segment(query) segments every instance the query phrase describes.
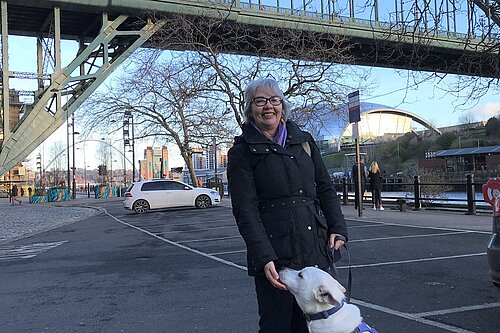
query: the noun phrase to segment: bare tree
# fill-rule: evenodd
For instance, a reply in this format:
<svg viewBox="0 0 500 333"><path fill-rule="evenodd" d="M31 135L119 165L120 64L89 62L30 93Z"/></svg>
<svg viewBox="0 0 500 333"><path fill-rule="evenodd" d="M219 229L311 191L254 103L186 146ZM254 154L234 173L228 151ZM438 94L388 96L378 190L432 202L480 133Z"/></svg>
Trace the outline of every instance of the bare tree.
<svg viewBox="0 0 500 333"><path fill-rule="evenodd" d="M50 146L49 151L49 156L50 160L48 163L47 167L52 174L52 179L48 180L49 185L52 184L52 186L58 186L62 180L65 180L65 171L67 166L65 161L65 157L64 153L66 152L66 145L60 141L56 141Z"/></svg>
<svg viewBox="0 0 500 333"><path fill-rule="evenodd" d="M270 76L274 78L280 83L285 95L294 107L294 118L303 125L314 123L316 127L323 121L325 114L336 114L343 112L336 106L345 103L348 93L355 89L360 89L367 93L372 85L367 76L368 72L360 68L342 66L338 64L352 64L354 59L350 51L355 45L347 43L345 38L323 32L308 32L298 28L286 29L259 27L253 27L232 21L221 12L217 18L194 18L187 16L177 17L172 24L165 25L154 37L152 42L157 49L190 49L194 51L190 53L191 63L210 69L213 73L212 91L223 98L233 113L235 120L240 127L243 123L243 92L246 85L253 79ZM344 82L354 77L358 79L358 85L354 87L348 85Z"/></svg>
<svg viewBox="0 0 500 333"><path fill-rule="evenodd" d="M465 131L467 133L473 126L474 121L475 123L475 116L473 112L466 112L468 113L464 113L459 117L458 121L459 123Z"/></svg>
<svg viewBox="0 0 500 333"><path fill-rule="evenodd" d="M400 74L407 77L407 88L416 87L423 82L433 82L440 85L439 89L443 94L451 94L455 99L457 109L467 110L469 105L476 105L481 97L491 91L500 93L500 41L498 37L500 30L499 23L500 6L498 2L491 2L480 0L456 1L437 1L426 0L411 2L405 6L409 7L404 11L396 6L395 11L390 14L390 27L387 31L386 40L401 41L388 52L380 52L384 42L379 42L373 52L378 57L384 57L387 63L395 63L406 58L407 69L418 68L427 69L427 72L419 71L400 71ZM445 40L449 38L446 34L453 38L462 39L461 49L450 51L448 55L442 57L432 56L431 51L437 47L430 42L438 39ZM467 22L466 31L459 32L457 26L461 19ZM432 70L434 63L440 63L443 68L439 72ZM444 78L451 75L455 77L452 83L446 84ZM412 42L408 48L408 40Z"/></svg>
<svg viewBox="0 0 500 333"><path fill-rule="evenodd" d="M95 94L82 113L87 120L86 133L106 125L110 128L113 120L120 124L125 110L133 111L136 128L136 138L153 138L176 144L190 172L193 184L196 184L191 158L193 148L197 146L207 146L214 137L220 142L231 141L239 126L243 125L243 91L247 84L254 78L272 76L280 83L285 94L294 107L294 118L303 125L321 122L325 114L343 113L336 106L345 102L348 93L355 89L368 90L370 85L363 70L356 71L348 67L339 67L336 63L348 64L353 62L348 50L352 45L345 44L343 38L318 32L305 32L299 29L284 30L267 28L258 39L253 28L231 22L222 16L210 18L177 16L168 18L169 22L150 42L154 49L143 49L134 56L124 75L113 83L107 92ZM355 75L362 83L355 87L344 84L345 80ZM160 51L167 50L192 50L182 52ZM231 53L251 54L254 56L236 55Z"/></svg>
<svg viewBox="0 0 500 333"><path fill-rule="evenodd" d="M226 122L228 110L212 92L210 88L212 80L211 75L201 67L192 64L174 54L168 54L153 61L148 61L136 67L132 68L117 81L106 92L94 95L86 107L87 123L86 130L90 131L101 126L104 121L119 123L123 118L125 109L132 112L137 130L135 134L136 139L150 138L162 142L171 142L176 144L184 161L188 168L191 178L192 184L197 184L192 162L193 148L200 146L207 146L215 138L218 142L227 140L229 133L233 133L232 122Z"/></svg>

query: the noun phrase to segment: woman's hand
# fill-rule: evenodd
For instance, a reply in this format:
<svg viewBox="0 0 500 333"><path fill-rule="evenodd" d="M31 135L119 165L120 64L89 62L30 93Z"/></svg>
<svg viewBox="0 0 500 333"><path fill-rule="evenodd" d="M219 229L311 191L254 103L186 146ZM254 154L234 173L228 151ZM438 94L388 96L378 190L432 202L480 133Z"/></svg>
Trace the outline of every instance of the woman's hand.
<svg viewBox="0 0 500 333"><path fill-rule="evenodd" d="M339 250L345 243L345 238L343 235L337 234L331 234L329 238L329 244L330 248L334 248L334 250Z"/></svg>
<svg viewBox="0 0 500 333"><path fill-rule="evenodd" d="M265 276L275 288L282 290L287 290L287 287L279 281L279 275L277 271L276 270L275 265L273 261L269 261L264 267Z"/></svg>

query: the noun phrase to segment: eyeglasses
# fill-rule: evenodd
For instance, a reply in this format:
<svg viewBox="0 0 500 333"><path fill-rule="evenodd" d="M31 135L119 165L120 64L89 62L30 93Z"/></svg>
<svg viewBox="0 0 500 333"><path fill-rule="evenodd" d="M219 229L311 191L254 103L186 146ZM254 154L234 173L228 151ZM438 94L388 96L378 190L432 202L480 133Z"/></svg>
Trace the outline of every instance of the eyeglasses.
<svg viewBox="0 0 500 333"><path fill-rule="evenodd" d="M268 101L274 106L278 106L278 105L282 104L282 99L278 96L274 96L270 98L258 97L255 98L251 101L257 106L264 106L266 105Z"/></svg>

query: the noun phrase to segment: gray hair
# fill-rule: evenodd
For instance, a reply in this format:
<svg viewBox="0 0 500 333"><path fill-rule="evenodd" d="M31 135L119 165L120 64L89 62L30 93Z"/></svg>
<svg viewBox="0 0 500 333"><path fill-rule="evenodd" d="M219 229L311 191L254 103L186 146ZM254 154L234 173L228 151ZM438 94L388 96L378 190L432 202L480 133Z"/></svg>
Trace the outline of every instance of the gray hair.
<svg viewBox="0 0 500 333"><path fill-rule="evenodd" d="M288 102L286 100L283 93L279 87L278 83L274 79L270 78L264 78L255 80L249 83L244 92L244 97L245 105L243 113L245 123L248 124L252 123L251 108L252 101L255 96L257 88L263 88L270 91L284 100L282 103L283 117L286 122L288 116L290 107Z"/></svg>

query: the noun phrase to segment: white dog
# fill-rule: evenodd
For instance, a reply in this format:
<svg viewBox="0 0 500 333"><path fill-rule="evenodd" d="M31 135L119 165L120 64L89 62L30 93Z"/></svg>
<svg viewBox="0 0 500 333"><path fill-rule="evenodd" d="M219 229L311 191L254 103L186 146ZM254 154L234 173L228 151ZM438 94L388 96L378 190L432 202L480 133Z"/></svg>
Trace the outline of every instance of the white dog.
<svg viewBox="0 0 500 333"><path fill-rule="evenodd" d="M308 328L310 333L337 333L368 332L377 333L377 331L364 323L357 306L344 302L346 289L328 273L318 268L312 267L307 267L299 271L286 268L279 272L280 280L296 298L298 304L308 319Z"/></svg>

